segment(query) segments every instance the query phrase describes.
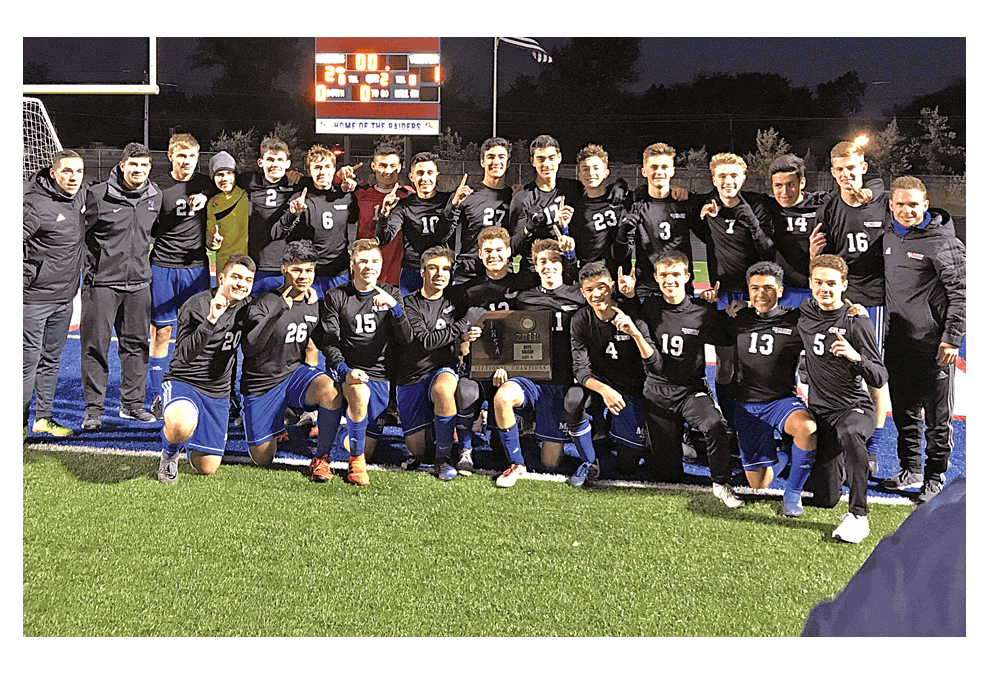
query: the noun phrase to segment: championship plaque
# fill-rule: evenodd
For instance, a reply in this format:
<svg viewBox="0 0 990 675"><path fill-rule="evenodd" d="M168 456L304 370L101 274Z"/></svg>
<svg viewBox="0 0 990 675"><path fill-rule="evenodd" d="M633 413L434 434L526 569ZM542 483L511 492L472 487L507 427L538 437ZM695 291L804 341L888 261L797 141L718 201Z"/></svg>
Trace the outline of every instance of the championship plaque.
<svg viewBox="0 0 990 675"><path fill-rule="evenodd" d="M551 319L549 310L500 310L486 312L481 319L482 334L480 338L471 343L471 378L481 380L490 379L498 368L504 369L509 377L520 376L536 381L549 381L552 375L551 366L550 331Z"/></svg>

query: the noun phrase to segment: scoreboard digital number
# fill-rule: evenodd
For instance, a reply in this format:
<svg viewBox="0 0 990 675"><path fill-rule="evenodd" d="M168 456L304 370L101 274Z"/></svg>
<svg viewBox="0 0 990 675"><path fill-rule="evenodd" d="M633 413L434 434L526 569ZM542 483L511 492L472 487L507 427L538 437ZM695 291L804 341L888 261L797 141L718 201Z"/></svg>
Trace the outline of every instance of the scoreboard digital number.
<svg viewBox="0 0 990 675"><path fill-rule="evenodd" d="M315 101L316 133L353 134L440 135L440 38L315 38Z"/></svg>

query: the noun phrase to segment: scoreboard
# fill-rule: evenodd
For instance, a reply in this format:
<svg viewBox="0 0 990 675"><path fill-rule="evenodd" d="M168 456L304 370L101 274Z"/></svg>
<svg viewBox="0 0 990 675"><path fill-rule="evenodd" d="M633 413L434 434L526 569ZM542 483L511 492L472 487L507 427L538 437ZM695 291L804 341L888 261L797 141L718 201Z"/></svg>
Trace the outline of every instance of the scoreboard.
<svg viewBox="0 0 990 675"><path fill-rule="evenodd" d="M440 38L319 38L315 39L315 116L317 133L351 134L440 135Z"/></svg>

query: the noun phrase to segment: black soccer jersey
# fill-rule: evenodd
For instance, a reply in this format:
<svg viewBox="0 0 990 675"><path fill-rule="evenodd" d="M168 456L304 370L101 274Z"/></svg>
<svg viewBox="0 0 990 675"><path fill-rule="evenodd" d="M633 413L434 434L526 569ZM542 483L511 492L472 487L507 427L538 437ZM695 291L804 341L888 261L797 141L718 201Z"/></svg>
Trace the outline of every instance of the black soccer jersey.
<svg viewBox="0 0 990 675"><path fill-rule="evenodd" d="M247 191L250 204L248 228L248 253L255 262L259 271L281 271L281 261L286 239L272 240L272 231L277 222L288 210L288 201L304 187L312 188L311 180L307 178L294 186L289 184L288 179L285 175L276 183L269 182L262 173L252 172L238 175L237 184Z"/></svg>
<svg viewBox="0 0 990 675"><path fill-rule="evenodd" d="M317 345L326 357L326 368L328 372L336 372L341 380L350 369L362 369L372 380L387 381L390 376L388 365L392 351L398 343L407 344L412 340L412 332L397 288L380 281L376 285L397 300L396 308L376 307L373 301L377 293L373 290L366 293L358 292L352 280L327 292L319 306L323 341Z"/></svg>
<svg viewBox="0 0 990 675"><path fill-rule="evenodd" d="M891 219L888 204L890 193L885 191L876 191L869 203L855 207L847 205L838 194L819 209L816 215L817 221L823 224L822 230L826 237L826 243L822 252L840 255L848 265L848 288L844 295L850 301L867 306L884 305L884 269L882 240L883 234Z"/></svg>
<svg viewBox="0 0 990 675"><path fill-rule="evenodd" d="M566 205L574 206L583 192L583 186L577 180L558 177L553 190L545 191L538 188L535 181L530 182L512 196L505 228L510 233L512 250L521 256L520 271L532 271L534 267L531 257L531 248L534 241L539 239L556 238L552 226L559 222L558 210L562 201Z"/></svg>
<svg viewBox="0 0 990 675"><path fill-rule="evenodd" d="M805 350L809 385L809 405L813 410L827 413L844 411L858 406L874 415L875 408L867 386L879 388L887 381L887 373L875 341L874 328L869 318L865 316L850 317L845 306L832 310L822 310L812 298L801 303L798 327ZM835 341L834 327L863 358L858 364L842 356L834 355L829 350Z"/></svg>
<svg viewBox="0 0 990 675"><path fill-rule="evenodd" d="M424 199L415 194L401 200L394 205L388 216L379 218L376 228L376 237L383 242L389 242L401 231L403 238L403 250L402 267L406 269L420 269L421 254L433 246L441 245L453 248L454 242L454 231L453 224L443 210L451 196L449 192L436 191L430 198Z"/></svg>
<svg viewBox="0 0 990 675"><path fill-rule="evenodd" d="M810 235L817 223L816 216L817 211L831 196L826 192L803 193L803 199L792 207L783 207L772 197L762 194L745 192L744 196L761 220L764 229L769 231L774 244L774 261L781 266L784 271L783 285L801 288L809 288L808 278Z"/></svg>
<svg viewBox="0 0 990 675"><path fill-rule="evenodd" d="M490 311L507 310L520 291L531 289L534 285L539 284L539 278L533 273L522 272L518 273L509 272L500 279L493 279L482 273L461 284L446 287L444 294L462 311L469 307L481 307Z"/></svg>
<svg viewBox="0 0 990 675"><path fill-rule="evenodd" d="M642 315L650 330L649 335L662 361L662 372L659 377L647 372L647 383L695 387L703 382L706 372L705 344L727 346L733 343L727 316L712 304L697 298L687 296L679 305L671 305L660 295L652 295L643 300Z"/></svg>
<svg viewBox="0 0 990 675"><path fill-rule="evenodd" d="M250 303L245 301L234 301L218 318L216 324L211 324L207 319L216 288L194 295L181 306L178 315L174 353L164 377L165 381L179 381L194 387L205 395L215 398L227 398L230 394L230 383L234 373L236 349L241 340L243 324Z"/></svg>
<svg viewBox="0 0 990 675"><path fill-rule="evenodd" d="M512 195L512 187L506 186L497 189L481 184L472 188L473 192L455 207L449 200L445 208L445 212L456 230L460 242L457 264L457 272L476 270L483 273L482 265L478 259L478 235L486 226L504 226Z"/></svg>
<svg viewBox="0 0 990 675"><path fill-rule="evenodd" d="M153 246L150 256L151 263L158 266L173 268L192 268L203 267L208 264L206 244L206 205L192 213L189 209L189 199L192 195L203 194L208 199L219 192L211 180L202 174L194 173L190 181L178 181L169 174L155 181L162 192L162 206L158 219L152 228Z"/></svg>
<svg viewBox="0 0 990 675"><path fill-rule="evenodd" d="M800 314L798 308L778 307L763 315L750 306L740 310L731 323L736 336L735 345L735 400L747 402L768 402L796 395L796 369L803 346L797 325Z"/></svg>
<svg viewBox="0 0 990 675"><path fill-rule="evenodd" d="M734 207L728 207L721 203L717 191L713 191L703 196L692 196L692 201L700 213L701 208L714 199L719 206L717 215L703 217L702 239L706 245L709 277L712 285L719 283L721 292L745 293L748 288L746 270L757 261L770 257L769 252L774 244L762 229L757 218L749 204L742 197Z"/></svg>
<svg viewBox="0 0 990 675"><path fill-rule="evenodd" d="M631 336L617 329L612 322L600 319L591 307L585 305L573 316L570 326L570 334L574 376L577 383L584 385L592 377L607 384L624 395L642 398L646 375L643 364L643 359L635 342ZM633 310L630 314L642 334L649 340L649 328L638 314L638 310Z"/></svg>
<svg viewBox="0 0 990 675"><path fill-rule="evenodd" d="M645 189L638 188L634 193L632 204L624 216L617 231L612 253L616 266L623 266L625 274L630 273L633 257L636 261L636 295L641 298L661 292L654 275L654 263L660 253L677 250L685 254L689 262L689 271L693 270L693 255L690 238L691 230L698 232L699 224L695 207L689 200L677 201L670 197L653 199ZM687 290L689 295L694 293L690 281Z"/></svg>
<svg viewBox="0 0 990 675"><path fill-rule="evenodd" d="M546 289L542 285L520 292L510 304L510 308L516 310L547 310L551 312L550 325L550 341L552 377L551 384L568 386L574 383L573 372L573 363L570 340L570 325L572 316L586 303L579 289L575 285L563 284L555 289Z"/></svg>
<svg viewBox="0 0 990 675"><path fill-rule="evenodd" d="M445 296L435 299L427 299L419 291L403 297L404 308L412 333L412 341L407 345L400 345L396 368L396 384L401 385L413 384L431 376L440 367L457 368L459 348L462 336L471 326L471 317L476 321L481 315L481 309L471 310L471 316L465 319L465 311L459 311Z"/></svg>
<svg viewBox="0 0 990 675"><path fill-rule="evenodd" d="M317 253L316 276L333 277L345 272L349 266L349 247L348 226L357 223L359 213L357 201L353 193L334 188L325 191L309 186L306 198L306 209L295 215L288 208L273 228L272 239L312 239Z"/></svg>
<svg viewBox="0 0 990 675"><path fill-rule="evenodd" d="M261 294L248 307L243 326L242 349L244 356L241 379L241 394L254 396L266 393L279 384L305 362L307 346L310 338L319 344L319 305L294 300L290 309L278 289Z"/></svg>
<svg viewBox="0 0 990 675"><path fill-rule="evenodd" d="M619 178L602 196L592 198L583 193L573 205L574 213L568 227L568 234L574 239L576 257L581 265L597 261L605 261L611 268L612 250L617 235L619 223L623 220L625 213L622 197L625 191L625 181ZM617 190L615 185L621 182Z"/></svg>

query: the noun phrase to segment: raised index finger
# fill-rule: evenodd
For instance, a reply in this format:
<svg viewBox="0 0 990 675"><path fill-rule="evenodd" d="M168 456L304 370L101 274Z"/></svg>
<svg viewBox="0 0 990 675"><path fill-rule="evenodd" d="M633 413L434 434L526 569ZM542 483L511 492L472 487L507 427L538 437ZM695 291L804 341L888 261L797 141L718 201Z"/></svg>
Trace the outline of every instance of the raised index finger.
<svg viewBox="0 0 990 675"><path fill-rule="evenodd" d="M468 179L468 175L466 172L463 176L462 180L460 183L459 187L463 187L466 185L467 177Z"/></svg>
<svg viewBox="0 0 990 675"><path fill-rule="evenodd" d="M561 239L563 236L556 223L555 223L551 225L555 234L558 239Z"/></svg>
<svg viewBox="0 0 990 675"><path fill-rule="evenodd" d="M813 230L810 236L813 237L819 233L823 225L823 223L818 223Z"/></svg>

